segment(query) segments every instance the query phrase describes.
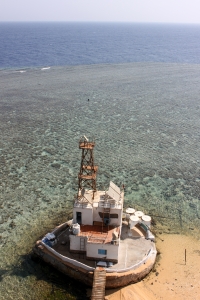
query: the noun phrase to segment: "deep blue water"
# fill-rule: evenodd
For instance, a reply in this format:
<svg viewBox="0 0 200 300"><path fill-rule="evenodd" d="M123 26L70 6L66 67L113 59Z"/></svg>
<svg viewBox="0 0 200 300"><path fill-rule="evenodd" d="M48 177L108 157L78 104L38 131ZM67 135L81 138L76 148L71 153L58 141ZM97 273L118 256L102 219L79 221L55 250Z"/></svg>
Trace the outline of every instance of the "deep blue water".
<svg viewBox="0 0 200 300"><path fill-rule="evenodd" d="M76 65L110 63L147 62L165 62L188 63L200 63L200 25L143 24L119 23L0 23L0 69L15 68L27 68L45 66L53 66Z"/></svg>

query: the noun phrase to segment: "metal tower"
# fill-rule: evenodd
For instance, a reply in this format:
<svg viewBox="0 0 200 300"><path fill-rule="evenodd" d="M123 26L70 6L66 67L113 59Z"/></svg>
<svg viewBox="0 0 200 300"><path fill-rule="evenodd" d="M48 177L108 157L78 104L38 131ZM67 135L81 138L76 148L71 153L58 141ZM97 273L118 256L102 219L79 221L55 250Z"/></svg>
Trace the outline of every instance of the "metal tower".
<svg viewBox="0 0 200 300"><path fill-rule="evenodd" d="M96 190L96 175L98 168L98 166L94 165L93 148L94 150L95 143L94 141L90 141L87 137L84 136L80 139L79 144L79 149L82 149L82 154L80 170L78 177L79 182L78 185L78 195L80 191L83 196L85 189L89 189L93 190L93 197Z"/></svg>

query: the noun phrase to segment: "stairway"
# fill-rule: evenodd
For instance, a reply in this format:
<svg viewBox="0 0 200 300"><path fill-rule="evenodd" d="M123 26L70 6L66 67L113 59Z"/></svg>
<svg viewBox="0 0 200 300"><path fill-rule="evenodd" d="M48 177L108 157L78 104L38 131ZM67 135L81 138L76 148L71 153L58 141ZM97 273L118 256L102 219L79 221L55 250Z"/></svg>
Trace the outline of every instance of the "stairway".
<svg viewBox="0 0 200 300"><path fill-rule="evenodd" d="M91 300L104 300L105 296L105 292L106 276L106 271L105 269L101 267L97 267L94 272L93 283L92 293Z"/></svg>

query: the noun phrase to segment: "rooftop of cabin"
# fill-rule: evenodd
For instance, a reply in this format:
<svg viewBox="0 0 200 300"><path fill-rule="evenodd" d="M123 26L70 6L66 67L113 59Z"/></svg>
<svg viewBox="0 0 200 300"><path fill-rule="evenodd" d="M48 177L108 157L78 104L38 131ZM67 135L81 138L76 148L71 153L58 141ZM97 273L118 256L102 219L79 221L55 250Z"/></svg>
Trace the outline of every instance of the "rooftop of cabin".
<svg viewBox="0 0 200 300"><path fill-rule="evenodd" d="M113 226L92 225L91 225L81 225L80 228L80 232L78 235L78 236L87 237L88 239L87 243L93 243L110 244L113 239L113 234L119 236L120 232L120 228L118 225L117 227Z"/></svg>
<svg viewBox="0 0 200 300"><path fill-rule="evenodd" d="M79 191L79 196L75 199L74 203L74 207L82 207L87 208L98 207L107 208L105 207L112 208L122 209L123 208L124 190L120 191L120 188L117 186L112 182L110 182L110 185L108 191L98 191L94 192L93 190L87 190L83 189Z"/></svg>

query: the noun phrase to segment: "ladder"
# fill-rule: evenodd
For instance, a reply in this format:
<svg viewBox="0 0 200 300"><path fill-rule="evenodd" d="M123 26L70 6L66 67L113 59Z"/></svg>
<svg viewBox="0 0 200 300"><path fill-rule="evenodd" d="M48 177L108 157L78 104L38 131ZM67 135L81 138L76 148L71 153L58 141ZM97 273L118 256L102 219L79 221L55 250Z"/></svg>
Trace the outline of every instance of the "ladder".
<svg viewBox="0 0 200 300"><path fill-rule="evenodd" d="M105 296L105 292L106 276L106 271L105 269L101 267L97 267L94 272L93 282L92 293L91 300L104 300Z"/></svg>
<svg viewBox="0 0 200 300"><path fill-rule="evenodd" d="M103 231L104 219L104 215L107 214L108 215L108 219L110 219L110 206L108 207L109 206L104 206L103 211L103 216L102 220L103 218L102 222L103 220L102 225L102 233ZM109 221L107 225L108 227L107 229L109 230Z"/></svg>
<svg viewBox="0 0 200 300"><path fill-rule="evenodd" d="M85 238L80 238L80 251L85 251Z"/></svg>

